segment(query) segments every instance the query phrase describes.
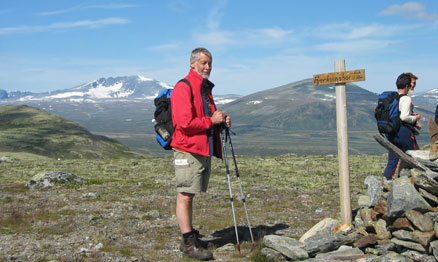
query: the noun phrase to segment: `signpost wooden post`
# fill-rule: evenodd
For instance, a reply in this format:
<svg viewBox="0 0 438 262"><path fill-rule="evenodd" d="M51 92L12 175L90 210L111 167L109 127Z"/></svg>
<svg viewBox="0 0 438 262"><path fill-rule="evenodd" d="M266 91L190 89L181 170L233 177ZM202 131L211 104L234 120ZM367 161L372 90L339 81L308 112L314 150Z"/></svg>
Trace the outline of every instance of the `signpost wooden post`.
<svg viewBox="0 0 438 262"><path fill-rule="evenodd" d="M347 82L364 81L365 79L365 69L345 71L345 60L337 60L335 63L335 73L329 73L314 75L313 80L315 86L333 84L335 84L336 90L336 106L337 128L338 151L339 173L340 198L341 202L341 218L342 222L351 224L352 220L351 213L350 190L349 171L348 139L347 124L346 96L346 92L345 90Z"/></svg>

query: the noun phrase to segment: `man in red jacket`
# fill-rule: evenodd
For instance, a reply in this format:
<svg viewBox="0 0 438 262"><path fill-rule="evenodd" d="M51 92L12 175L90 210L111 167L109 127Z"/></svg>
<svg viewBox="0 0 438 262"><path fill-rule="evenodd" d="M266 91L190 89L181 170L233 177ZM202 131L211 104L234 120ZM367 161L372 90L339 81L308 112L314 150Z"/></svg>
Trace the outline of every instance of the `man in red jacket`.
<svg viewBox="0 0 438 262"><path fill-rule="evenodd" d="M230 118L222 111L216 109L211 92L214 84L208 80L212 67L212 55L206 48L197 48L192 51L190 59L190 71L185 78L191 85L181 81L176 84L171 95L171 103L172 119L175 129L172 139L171 145L174 150L174 163L177 188L176 213L177 219L183 238L180 249L186 256L201 260L213 259L213 254L206 249L205 244L198 239L199 232L192 227L192 215L193 199L195 194L207 191L210 176L212 156L222 158L220 132L221 126L231 127Z"/></svg>

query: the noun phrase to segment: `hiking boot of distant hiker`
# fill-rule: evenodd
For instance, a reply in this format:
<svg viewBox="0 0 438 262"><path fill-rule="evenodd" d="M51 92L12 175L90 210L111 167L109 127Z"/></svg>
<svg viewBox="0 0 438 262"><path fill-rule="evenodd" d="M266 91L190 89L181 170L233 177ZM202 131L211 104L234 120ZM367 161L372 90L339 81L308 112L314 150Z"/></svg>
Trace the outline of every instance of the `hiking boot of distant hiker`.
<svg viewBox="0 0 438 262"><path fill-rule="evenodd" d="M197 237L196 237L195 233L188 238L183 240L180 246L180 250L182 251L185 256L196 259L201 260L209 260L213 259L213 254L207 250L198 245Z"/></svg>

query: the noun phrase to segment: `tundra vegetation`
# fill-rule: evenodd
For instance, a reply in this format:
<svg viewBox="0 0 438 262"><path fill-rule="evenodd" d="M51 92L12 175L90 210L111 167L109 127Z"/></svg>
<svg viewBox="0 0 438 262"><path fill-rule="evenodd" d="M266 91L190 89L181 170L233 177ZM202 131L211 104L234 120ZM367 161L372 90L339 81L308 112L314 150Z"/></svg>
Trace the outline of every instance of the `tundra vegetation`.
<svg viewBox="0 0 438 262"><path fill-rule="evenodd" d="M156 261L192 261L182 257L179 251L180 236L175 215L175 189L171 156L145 156L141 158L97 159L65 159L57 160L28 153L1 152L0 157L6 157L0 163L0 261ZM209 191L194 198L194 225L204 236L205 240L215 241L221 246L212 250L217 261L266 261L260 251L263 245L263 235L275 233L297 239L314 225L326 217L340 218L338 159L333 155L308 155L286 154L263 156L236 156L258 252L250 252L251 244L248 237L245 216L235 175L231 173L233 192L238 224L243 242L241 257L232 246L234 242L234 230L226 174L223 162L215 158L212 164L212 176ZM350 164L351 207L356 209L358 197L367 191L363 180L369 175L381 176L386 160L386 156L370 155L350 155ZM30 190L27 185L34 175L51 171L72 173L86 180L80 184L56 184L50 188Z"/></svg>

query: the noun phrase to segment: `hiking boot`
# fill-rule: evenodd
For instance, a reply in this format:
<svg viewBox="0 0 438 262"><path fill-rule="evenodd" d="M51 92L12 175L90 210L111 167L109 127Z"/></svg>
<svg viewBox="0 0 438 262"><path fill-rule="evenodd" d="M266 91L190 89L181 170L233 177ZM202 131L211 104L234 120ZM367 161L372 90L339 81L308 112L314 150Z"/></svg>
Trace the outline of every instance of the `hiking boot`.
<svg viewBox="0 0 438 262"><path fill-rule="evenodd" d="M195 234L194 234L189 237L190 238L184 239L183 239L181 244L180 246L180 250L185 256L196 259L201 260L209 260L213 259L213 255L210 251L206 250L197 243L197 238Z"/></svg>
<svg viewBox="0 0 438 262"><path fill-rule="evenodd" d="M196 242L197 246L199 246L205 249L213 248L217 247L213 244L213 242L201 240L200 237L203 237L203 235L199 233L199 231L195 229L193 229L196 238Z"/></svg>

